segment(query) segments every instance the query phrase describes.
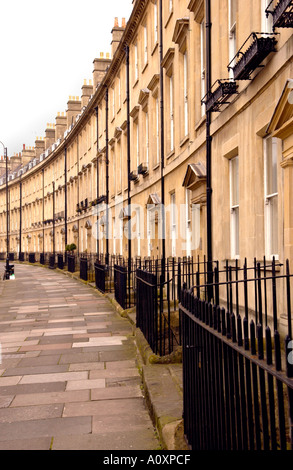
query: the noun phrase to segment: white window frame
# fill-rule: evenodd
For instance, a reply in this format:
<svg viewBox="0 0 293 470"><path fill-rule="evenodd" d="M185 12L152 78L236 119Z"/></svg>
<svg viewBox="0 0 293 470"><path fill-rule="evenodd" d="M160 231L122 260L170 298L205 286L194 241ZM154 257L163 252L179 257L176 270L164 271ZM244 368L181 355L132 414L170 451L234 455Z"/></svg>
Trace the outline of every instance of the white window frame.
<svg viewBox="0 0 293 470"><path fill-rule="evenodd" d="M184 136L188 135L189 130L188 121L188 60L187 51L186 49L183 55L183 72L184 100Z"/></svg>
<svg viewBox="0 0 293 470"><path fill-rule="evenodd" d="M275 256L275 259L279 259L279 253L274 251L273 246L274 242L272 238L272 229L274 225L278 225L279 211L277 211L277 222L275 219L276 214L273 214L273 203L277 198L277 207L278 205L278 187L276 192L269 192L268 187L268 179L267 175L268 171L268 145L271 145L271 154L275 153L275 168L277 173L278 171L278 158L279 144L278 139L269 136L263 140L264 148L264 187L265 219L265 253L267 258L271 259ZM278 252L279 250L278 228L277 231L277 238ZM276 176L278 184L278 172Z"/></svg>
<svg viewBox="0 0 293 470"><path fill-rule="evenodd" d="M151 227L152 221L151 219L152 213L150 209L147 209L147 249L148 257L152 256L151 255L151 247L152 249L151 240Z"/></svg>
<svg viewBox="0 0 293 470"><path fill-rule="evenodd" d="M159 114L160 113L159 100L158 95L155 99L156 109L156 164L158 164L160 160L159 158L160 148L160 138L159 125L160 121Z"/></svg>
<svg viewBox="0 0 293 470"><path fill-rule="evenodd" d="M118 80L118 107L120 110L121 106L121 79L119 75Z"/></svg>
<svg viewBox="0 0 293 470"><path fill-rule="evenodd" d="M267 16L265 11L269 4L271 0L261 0L261 32L264 33L272 33L273 31L273 18L272 14L270 14Z"/></svg>
<svg viewBox="0 0 293 470"><path fill-rule="evenodd" d="M116 221L114 216L113 218L113 222L112 220L113 226L113 253L114 255L118 254L116 252Z"/></svg>
<svg viewBox="0 0 293 470"><path fill-rule="evenodd" d="M136 82L138 79L138 48L137 41L134 45L134 70L135 75L134 77Z"/></svg>
<svg viewBox="0 0 293 470"><path fill-rule="evenodd" d="M235 183L238 187L238 199L239 197L239 156L234 156L229 162L230 191L230 232L231 254L231 259L239 259L239 251L240 247L239 244L240 240L239 235L240 231L239 230L240 217L239 206L239 199L236 204L233 200L233 188ZM238 166L237 181L233 181L233 164L236 160L237 158ZM238 250L236 249L238 245Z"/></svg>
<svg viewBox="0 0 293 470"><path fill-rule="evenodd" d="M171 212L171 241L172 257L176 257L176 239L177 235L176 234L177 230L176 219L176 196L175 192L174 192L170 194Z"/></svg>
<svg viewBox="0 0 293 470"><path fill-rule="evenodd" d="M115 116L115 89L113 85L112 92L112 118L116 117Z"/></svg>
<svg viewBox="0 0 293 470"><path fill-rule="evenodd" d="M137 167L139 166L140 162L140 154L139 137L139 124L138 117L135 121L135 125L136 135L135 134L136 140L136 151L137 163Z"/></svg>
<svg viewBox="0 0 293 470"><path fill-rule="evenodd" d="M156 45L158 41L158 9L157 0L154 4L154 45Z"/></svg>
<svg viewBox="0 0 293 470"><path fill-rule="evenodd" d="M140 207L138 207L135 209L136 213L136 224L137 242L137 255L138 257L141 256L141 228L140 211Z"/></svg>
<svg viewBox="0 0 293 470"><path fill-rule="evenodd" d="M228 19L229 37L229 57L230 67L234 67L235 61L231 62L234 57L235 57L237 50L236 51L237 40L236 35L237 25L236 20L233 22L231 18L232 14L232 3L237 0L229 0L228 7L228 13L229 15ZM230 68L229 72L229 76L230 78L234 78L233 70Z"/></svg>
<svg viewBox="0 0 293 470"><path fill-rule="evenodd" d="M203 20L200 25L200 50L201 70L201 99L203 99L206 93L206 83L205 78L206 80L205 59L205 20ZM201 115L203 116L205 113L205 106L204 102L201 106Z"/></svg>
<svg viewBox="0 0 293 470"><path fill-rule="evenodd" d="M123 238L124 226L124 222L122 217L120 220L119 228L120 230L119 239L120 237L120 253L118 254L122 255L123 253Z"/></svg>
<svg viewBox="0 0 293 470"><path fill-rule="evenodd" d="M148 37L147 24L146 22L143 26L144 45L144 65L146 65L148 61Z"/></svg>
<svg viewBox="0 0 293 470"><path fill-rule="evenodd" d="M145 116L145 131L146 149L146 163L148 168L149 166L149 116L148 111L146 111Z"/></svg>
<svg viewBox="0 0 293 470"><path fill-rule="evenodd" d="M187 188L185 188L185 194L186 214L186 256L191 256L191 246L192 226L192 218L191 197L191 192L192 191Z"/></svg>
<svg viewBox="0 0 293 470"><path fill-rule="evenodd" d="M169 90L170 98L169 96L170 102L170 151L173 151L174 149L174 94L173 96L174 90L173 76L172 74L169 78Z"/></svg>

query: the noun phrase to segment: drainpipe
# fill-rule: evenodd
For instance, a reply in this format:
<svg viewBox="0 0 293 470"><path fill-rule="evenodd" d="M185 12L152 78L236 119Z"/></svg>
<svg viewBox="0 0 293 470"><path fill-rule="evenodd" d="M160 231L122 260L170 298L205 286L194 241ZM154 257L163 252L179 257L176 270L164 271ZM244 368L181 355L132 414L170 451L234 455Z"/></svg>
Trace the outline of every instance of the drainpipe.
<svg viewBox="0 0 293 470"><path fill-rule="evenodd" d="M106 261L105 259L106 265L109 265L109 150L108 146L109 142L109 134L108 136L109 131L108 127L109 105L109 101L108 86L106 89L105 101L106 99Z"/></svg>
<svg viewBox="0 0 293 470"><path fill-rule="evenodd" d="M65 190L65 195L64 193L65 199L65 212L64 217L65 215L65 264L67 261L67 253L66 249L67 243L67 147L65 147L64 160L64 172Z"/></svg>
<svg viewBox="0 0 293 470"><path fill-rule="evenodd" d="M164 77L162 64L163 56L163 5L162 7L163 0L160 0L160 44L159 48L160 54L160 105L161 127L161 142L160 140L161 148L161 204L162 242L162 283L165 279L165 261L166 257L165 248L165 240L166 236L165 229L165 199L164 164L164 85L163 81Z"/></svg>
<svg viewBox="0 0 293 470"><path fill-rule="evenodd" d="M53 180L53 247L54 263L55 261L55 183Z"/></svg>
<svg viewBox="0 0 293 470"><path fill-rule="evenodd" d="M212 210L211 206L212 200L211 173L211 168L212 138L210 134L211 116L211 111L206 111L206 170L207 174L206 179L207 214L207 258L208 274L207 279L209 284L213 284L213 267L212 262L213 258L212 251ZM211 26L212 28L211 20L211 0L206 0L206 72L206 87L208 94L211 89ZM208 300L210 301L213 296L213 290L212 285L208 289Z"/></svg>
<svg viewBox="0 0 293 470"><path fill-rule="evenodd" d="M79 204L80 200L79 202L79 136L77 136L77 203ZM80 224L80 216L78 212L77 227L78 225L77 238L77 257L79 260L80 249L79 244L80 238L79 234Z"/></svg>
<svg viewBox="0 0 293 470"><path fill-rule="evenodd" d="M99 197L99 163L98 159L99 147L99 127L98 112L99 110L98 105L95 109L96 113L96 122L97 142L97 162L96 181L97 187L96 194L97 200ZM96 246L97 252L97 257L99 260L99 241L98 222L99 218L98 213L98 209L97 212L97 248Z"/></svg>
<svg viewBox="0 0 293 470"><path fill-rule="evenodd" d="M20 177L20 211L19 228L19 258L22 248L22 187L21 174Z"/></svg>
<svg viewBox="0 0 293 470"><path fill-rule="evenodd" d="M7 148L4 149L4 153L6 160L6 233L7 238L6 241L6 272L9 272L9 207L8 180L8 159Z"/></svg>
<svg viewBox="0 0 293 470"><path fill-rule="evenodd" d="M126 91L127 113L127 171L128 179L127 177L128 187L128 277L129 299L129 306L130 304L130 292L131 270L131 259L132 255L131 234L131 197L130 193L131 189L131 184L129 176L131 171L131 162L130 139L130 84L129 61L129 47L127 44L126 49Z"/></svg>
<svg viewBox="0 0 293 470"><path fill-rule="evenodd" d="M45 252L44 248L45 238L44 218L44 168L42 168L42 191L43 195L42 202L42 209L43 229L43 259L44 261L44 256Z"/></svg>

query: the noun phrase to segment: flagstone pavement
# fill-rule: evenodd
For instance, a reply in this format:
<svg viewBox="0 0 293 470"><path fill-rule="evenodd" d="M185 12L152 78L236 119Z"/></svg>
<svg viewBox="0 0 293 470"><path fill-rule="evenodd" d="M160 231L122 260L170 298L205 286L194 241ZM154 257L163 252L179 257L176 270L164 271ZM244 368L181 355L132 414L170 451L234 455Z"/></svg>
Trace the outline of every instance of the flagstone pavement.
<svg viewBox="0 0 293 470"><path fill-rule="evenodd" d="M15 280L0 281L0 340L2 352L0 368L0 450L154 450L160 447L145 404L139 371L136 363L137 353L130 323L116 313L109 301L101 296L92 288L53 270L41 267L15 264Z"/></svg>

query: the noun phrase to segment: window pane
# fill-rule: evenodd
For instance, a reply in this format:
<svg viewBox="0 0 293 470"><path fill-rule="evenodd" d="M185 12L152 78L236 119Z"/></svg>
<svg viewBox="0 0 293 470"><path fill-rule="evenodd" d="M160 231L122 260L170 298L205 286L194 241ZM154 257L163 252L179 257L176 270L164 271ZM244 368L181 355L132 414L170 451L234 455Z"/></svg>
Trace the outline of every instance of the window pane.
<svg viewBox="0 0 293 470"><path fill-rule="evenodd" d="M270 216L270 249L271 255L277 255L278 253L278 196L277 196L270 198L269 207L270 213L269 218Z"/></svg>
<svg viewBox="0 0 293 470"><path fill-rule="evenodd" d="M278 192L277 183L277 142L275 138L270 138L266 140L266 195L274 194Z"/></svg>
<svg viewBox="0 0 293 470"><path fill-rule="evenodd" d="M231 206L235 206L239 204L239 159L240 158L236 157L231 160Z"/></svg>
<svg viewBox="0 0 293 470"><path fill-rule="evenodd" d="M233 209L233 213L232 215L233 219L232 224L233 222L233 232L232 230L233 238L233 245L232 255L234 256L238 256L239 254L239 207Z"/></svg>
<svg viewBox="0 0 293 470"><path fill-rule="evenodd" d="M237 8L237 6L238 0L230 0L230 30L236 22Z"/></svg>

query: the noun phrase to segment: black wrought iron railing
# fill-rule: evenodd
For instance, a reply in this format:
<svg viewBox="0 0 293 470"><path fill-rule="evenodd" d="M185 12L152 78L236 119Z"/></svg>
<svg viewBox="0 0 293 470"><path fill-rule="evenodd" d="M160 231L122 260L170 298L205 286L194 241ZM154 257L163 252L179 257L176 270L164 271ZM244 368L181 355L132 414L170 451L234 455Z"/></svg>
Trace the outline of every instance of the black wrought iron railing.
<svg viewBox="0 0 293 470"><path fill-rule="evenodd" d="M219 112L222 106L229 103L227 100L233 95L237 93L238 86L236 82L232 80L218 80L212 85L211 89L205 96L202 100L202 104L206 104L206 111Z"/></svg>
<svg viewBox="0 0 293 470"><path fill-rule="evenodd" d="M69 272L74 273L75 271L75 255L68 254L67 257L67 268Z"/></svg>
<svg viewBox="0 0 293 470"><path fill-rule="evenodd" d="M29 263L35 263L36 261L35 253L29 253L29 255L28 259Z"/></svg>
<svg viewBox="0 0 293 470"><path fill-rule="evenodd" d="M57 257L57 262L58 268L63 270L64 268L64 258L63 254L58 254Z"/></svg>
<svg viewBox="0 0 293 470"><path fill-rule="evenodd" d="M87 258L80 258L80 278L85 281L89 280L88 279L88 262Z"/></svg>
<svg viewBox="0 0 293 470"><path fill-rule="evenodd" d="M175 314L171 306L171 281L168 272L164 281L162 274L158 283L156 274L144 270L138 269L136 276L137 289L136 306L136 325L142 332L153 352L158 355L163 356L170 354L178 349L181 344L181 339L180 320L179 315Z"/></svg>
<svg viewBox="0 0 293 470"><path fill-rule="evenodd" d="M252 32L243 44L235 56L228 65L228 71L233 70L234 80L249 80L252 74L257 68L262 67L262 63L269 54L276 51L276 47L277 41L274 33L262 33Z"/></svg>
<svg viewBox="0 0 293 470"><path fill-rule="evenodd" d="M271 0L267 7L265 11L267 15L272 15L273 21L273 28L293 28L293 0Z"/></svg>
<svg viewBox="0 0 293 470"><path fill-rule="evenodd" d="M106 265L101 263L97 261L94 266L95 268L95 282L96 288L102 292L103 293L105 293L106 289L106 279L107 269Z"/></svg>
<svg viewBox="0 0 293 470"><path fill-rule="evenodd" d="M224 294L232 289L240 295L240 286L243 293L244 306L248 306L247 298L251 295L257 307L254 316L250 316L249 309L237 310L240 304L230 296L225 300L226 306L221 308L221 298L219 304L208 302L201 294L201 286L182 290L180 309L182 318L183 394L184 431L188 442L192 450L284 450L293 448L293 374L291 298L292 277L287 261L285 271L281 275L282 266L277 266L273 259L272 265L257 263L256 271L254 266L243 271L245 277L226 281L215 280L213 288ZM268 309L265 316L265 301ZM246 276L249 272L257 275ZM282 306L278 316L278 308Z"/></svg>

